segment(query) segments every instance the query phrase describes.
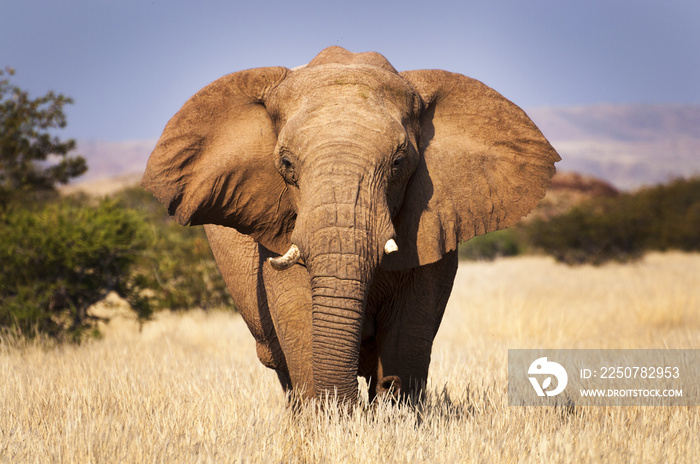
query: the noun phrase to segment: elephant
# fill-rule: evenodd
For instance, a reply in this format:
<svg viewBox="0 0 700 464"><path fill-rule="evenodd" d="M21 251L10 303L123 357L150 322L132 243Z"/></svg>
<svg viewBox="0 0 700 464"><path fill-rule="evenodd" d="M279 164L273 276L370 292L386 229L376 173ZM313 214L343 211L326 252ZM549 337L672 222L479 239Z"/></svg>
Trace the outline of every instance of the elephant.
<svg viewBox="0 0 700 464"><path fill-rule="evenodd" d="M534 208L547 189L560 156L523 110L483 83L460 74L439 70L397 71L384 56L375 52L355 53L333 45L299 68L261 67L227 74L200 90L170 119L149 158L141 184L166 206L169 214L182 225L203 225L214 256L234 302L254 338L259 362L275 371L284 392L295 393L304 400L329 396L340 404L357 404L359 377L367 379L370 399L388 392L401 399L418 397L426 387L432 346L453 285L458 263L457 248L460 241L513 225Z"/></svg>

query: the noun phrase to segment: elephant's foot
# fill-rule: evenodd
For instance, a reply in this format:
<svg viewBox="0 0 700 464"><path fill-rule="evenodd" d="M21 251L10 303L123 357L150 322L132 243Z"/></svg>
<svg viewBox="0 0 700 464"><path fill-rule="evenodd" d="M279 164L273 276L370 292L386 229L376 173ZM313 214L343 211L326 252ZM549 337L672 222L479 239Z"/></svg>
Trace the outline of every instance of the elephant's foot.
<svg viewBox="0 0 700 464"><path fill-rule="evenodd" d="M392 401L396 402L400 399L401 393L401 380L398 376L392 375L383 377L377 384L375 389L377 397L381 397L388 396Z"/></svg>

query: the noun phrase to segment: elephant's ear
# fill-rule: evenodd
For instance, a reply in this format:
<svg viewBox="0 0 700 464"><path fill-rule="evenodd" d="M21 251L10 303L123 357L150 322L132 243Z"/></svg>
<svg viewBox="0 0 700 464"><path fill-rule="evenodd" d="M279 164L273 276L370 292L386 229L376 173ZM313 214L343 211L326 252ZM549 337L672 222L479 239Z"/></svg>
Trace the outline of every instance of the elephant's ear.
<svg viewBox="0 0 700 464"><path fill-rule="evenodd" d="M265 107L265 99L270 90L285 78L288 69L276 67L251 69L227 75L208 85L193 96L169 122L150 157L141 184L155 195L167 208L170 215L183 225L216 224L235 228L240 232L251 236L271 250L283 253L289 246L289 234L293 228L295 215L283 179L276 170L272 156L277 138L273 122Z"/></svg>
<svg viewBox="0 0 700 464"><path fill-rule="evenodd" d="M458 243L482 234L511 226L533 209L543 196L555 171L554 164L560 157L535 125L521 109L481 82L461 75L438 70L420 70L400 73L420 94L424 107L421 117L421 133L419 143L421 158L419 166L407 190L402 207L395 219L399 252L388 256L383 265L392 269L400 269L432 263L442 258L444 254L457 248Z"/></svg>

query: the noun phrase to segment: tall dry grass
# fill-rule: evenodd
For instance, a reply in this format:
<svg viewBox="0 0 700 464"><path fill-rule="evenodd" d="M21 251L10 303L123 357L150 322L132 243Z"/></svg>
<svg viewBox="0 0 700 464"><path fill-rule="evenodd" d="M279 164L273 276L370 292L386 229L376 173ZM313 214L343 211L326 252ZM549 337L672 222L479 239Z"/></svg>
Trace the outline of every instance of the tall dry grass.
<svg viewBox="0 0 700 464"><path fill-rule="evenodd" d="M461 265L452 297L434 347L431 379L424 407L417 409L381 404L345 415L332 408L321 414L308 407L295 416L287 408L273 372L261 367L256 358L252 338L239 317L227 312L162 314L139 330L133 322L117 318L106 331L105 339L78 346L51 347L41 343L23 343L4 338L0 344L0 462L545 462L698 462L700 451L700 413L698 407L578 407L574 408L508 407L506 392L506 361L508 348L700 348L700 254L655 254L638 264L569 268L543 258L528 257Z"/></svg>

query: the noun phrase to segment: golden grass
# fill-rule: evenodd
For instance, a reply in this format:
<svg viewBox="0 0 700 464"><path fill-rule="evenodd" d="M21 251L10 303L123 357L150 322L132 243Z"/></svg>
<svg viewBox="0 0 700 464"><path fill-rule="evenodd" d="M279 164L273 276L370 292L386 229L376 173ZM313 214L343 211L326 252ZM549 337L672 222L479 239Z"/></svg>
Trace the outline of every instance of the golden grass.
<svg viewBox="0 0 700 464"><path fill-rule="evenodd" d="M506 392L507 348L700 348L700 254L652 254L639 264L568 268L544 258L527 257L461 265L450 304L435 344L426 404L419 410L385 404L343 415L332 407L322 414L308 407L295 416L287 409L274 373L258 364L252 339L239 316L224 312L174 314L162 313L139 332L135 324L124 319L114 320L103 339L79 346L48 347L44 344L0 341L0 462L553 462L698 462L700 451L700 416L698 407L578 407L574 408L508 407Z"/></svg>

